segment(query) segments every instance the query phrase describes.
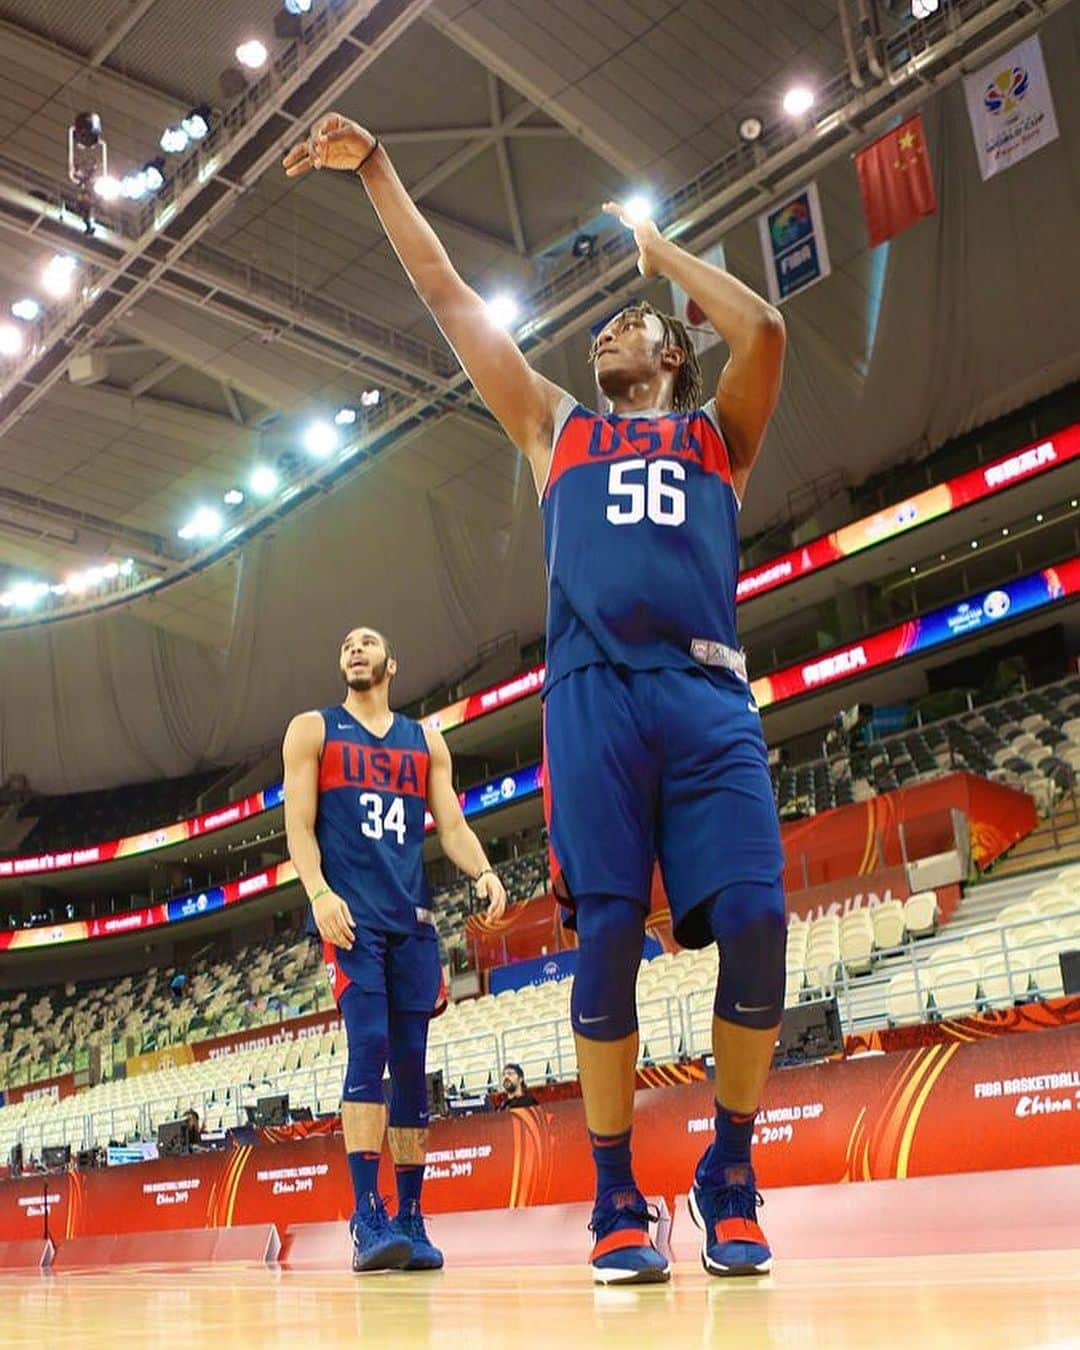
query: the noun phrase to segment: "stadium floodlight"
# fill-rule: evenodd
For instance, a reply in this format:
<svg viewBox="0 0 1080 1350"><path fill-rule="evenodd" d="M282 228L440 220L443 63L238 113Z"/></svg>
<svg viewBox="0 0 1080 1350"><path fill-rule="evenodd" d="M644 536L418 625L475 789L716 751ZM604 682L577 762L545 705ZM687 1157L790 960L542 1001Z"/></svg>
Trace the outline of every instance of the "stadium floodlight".
<svg viewBox="0 0 1080 1350"><path fill-rule="evenodd" d="M253 469L249 478L249 487L254 494L261 497L267 497L273 494L279 484L279 477L276 471L268 465L258 465Z"/></svg>
<svg viewBox="0 0 1080 1350"><path fill-rule="evenodd" d="M940 0L912 0L911 7L911 14L914 19L918 20L925 19L937 12L939 8Z"/></svg>
<svg viewBox="0 0 1080 1350"><path fill-rule="evenodd" d="M147 190L153 194L159 191L165 186L165 177L164 173L165 161L161 158L156 158L145 165L141 172L145 180Z"/></svg>
<svg viewBox="0 0 1080 1350"><path fill-rule="evenodd" d="M182 126L167 127L162 134L159 142L160 148L168 154L178 154L183 152L189 144L189 132Z"/></svg>
<svg viewBox="0 0 1080 1350"><path fill-rule="evenodd" d="M77 261L72 255L56 254L48 262L42 272L42 284L47 293L54 298L60 298L69 294L73 286L74 276L78 266Z"/></svg>
<svg viewBox="0 0 1080 1350"><path fill-rule="evenodd" d="M19 609L30 609L48 593L50 589L48 583L24 581L15 584L0 596L0 602L8 607Z"/></svg>
<svg viewBox="0 0 1080 1350"><path fill-rule="evenodd" d="M147 195L149 188L145 171L140 171L127 174L121 182L121 187L124 197L130 200L139 201Z"/></svg>
<svg viewBox="0 0 1080 1350"><path fill-rule="evenodd" d="M813 106L815 101L815 95L809 87L804 85L795 85L787 90L783 99L783 110L789 117L800 117L807 113Z"/></svg>
<svg viewBox="0 0 1080 1350"><path fill-rule="evenodd" d="M103 566L101 570L103 579L108 580L114 580L120 573L120 568L119 564L113 563L108 563Z"/></svg>
<svg viewBox="0 0 1080 1350"><path fill-rule="evenodd" d="M749 115L740 121L737 129L739 138L745 143L753 143L760 138L764 129L762 119L754 115Z"/></svg>
<svg viewBox="0 0 1080 1350"><path fill-rule="evenodd" d="M223 522L220 512L213 508L201 506L194 513L188 522L178 530L178 537L187 540L212 538L220 534L223 527Z"/></svg>
<svg viewBox="0 0 1080 1350"><path fill-rule="evenodd" d="M128 576L134 571L135 564L133 558L126 558L120 565L119 570L121 575Z"/></svg>
<svg viewBox="0 0 1080 1350"><path fill-rule="evenodd" d="M316 421L307 428L304 435L304 445L309 454L321 458L333 452L339 446L339 434L333 425L324 421Z"/></svg>
<svg viewBox="0 0 1080 1350"><path fill-rule="evenodd" d="M238 46L235 50L236 60L247 69L254 70L260 69L267 63L268 53L266 46L259 39L249 39Z"/></svg>
<svg viewBox="0 0 1080 1350"><path fill-rule="evenodd" d="M646 193L634 193L622 203L624 215L631 226L639 224L652 219L655 209L655 201Z"/></svg>
<svg viewBox="0 0 1080 1350"><path fill-rule="evenodd" d="M7 357L16 356L22 350L24 343L23 332L13 324L0 324L0 355Z"/></svg>
<svg viewBox="0 0 1080 1350"><path fill-rule="evenodd" d="M180 129L193 141L203 140L209 133L211 124L211 117L209 105L201 105L194 108L181 120Z"/></svg>
<svg viewBox="0 0 1080 1350"><path fill-rule="evenodd" d="M95 194L104 201L109 202L117 200L123 194L123 185L120 180L111 175L106 174L95 179L93 185Z"/></svg>
<svg viewBox="0 0 1080 1350"><path fill-rule="evenodd" d="M381 396L381 391L377 388L370 388L361 392L361 405L366 408L376 407L380 402Z"/></svg>
<svg viewBox="0 0 1080 1350"><path fill-rule="evenodd" d="M224 493L223 500L224 504L231 507L241 505L245 499L245 495L241 489L233 487L229 489Z"/></svg>
<svg viewBox="0 0 1080 1350"><path fill-rule="evenodd" d="M284 7L287 13L298 16L306 14L310 12L312 8L313 0L284 0Z"/></svg>
<svg viewBox="0 0 1080 1350"><path fill-rule="evenodd" d="M504 328L509 328L520 312L520 305L516 298L507 292L500 292L485 301L488 314L491 320L498 326Z"/></svg>
<svg viewBox="0 0 1080 1350"><path fill-rule="evenodd" d="M37 300L31 297L24 297L14 302L11 307L13 317L27 322L31 322L37 319L41 312L41 305Z"/></svg>
<svg viewBox="0 0 1080 1350"><path fill-rule="evenodd" d="M354 424L358 416L356 409L351 407L342 407L336 413L334 419L335 424L339 426L345 426Z"/></svg>

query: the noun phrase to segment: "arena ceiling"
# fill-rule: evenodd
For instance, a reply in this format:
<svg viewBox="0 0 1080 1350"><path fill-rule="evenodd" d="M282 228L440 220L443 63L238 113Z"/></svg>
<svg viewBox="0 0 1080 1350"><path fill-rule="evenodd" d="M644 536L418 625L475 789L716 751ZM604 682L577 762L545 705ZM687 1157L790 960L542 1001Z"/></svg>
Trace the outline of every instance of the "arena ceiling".
<svg viewBox="0 0 1080 1350"><path fill-rule="evenodd" d="M368 580L387 558L367 551L390 519L399 541L433 536L428 568L449 566L450 578L417 572L394 603L406 613L415 593L466 615L460 643L416 681L444 678L507 625L539 631L543 590L530 579L520 603L486 605L482 568L539 570L535 508L512 451L458 376L451 355L403 276L358 185L326 173L290 183L278 169L281 151L330 105L377 130L465 276L484 294L510 289L522 299L523 339L547 373L588 399L587 324L640 291L623 234L599 217L602 200L645 185L664 203L664 218L696 249L723 238L730 268L758 288L764 284L754 217L780 190L819 178L834 274L786 308L790 350L786 390L743 516L748 531L787 511L791 496L830 472L853 481L1080 374L1078 305L1046 309L1049 259L1077 244L1066 224L1024 232L1016 225L1034 185L1048 214L1075 221L1078 189L1074 155L1080 104L1071 74L1078 44L1077 6L1061 0L951 0L933 22L916 26L899 0L601 0L320 0L286 32L280 0L0 0L0 309L32 291L47 259L60 250L79 260L75 295L47 310L21 353L0 360L0 588L21 576L56 581L76 569L131 556L146 576L171 583L126 605L126 618L225 653L249 604L237 578L266 572L265 548L294 534L312 594L337 594L327 571L342 549L325 534L332 521L355 519L354 575ZM999 183L979 185L956 77L1046 21L1059 38L1045 43L1062 140ZM937 218L870 254L849 153L899 111L919 106L927 120L940 201ZM213 137L166 162L166 191L145 203L95 203L96 233L84 232L67 178L67 128L78 111L99 112L116 176L156 158L161 131L201 104L212 109ZM236 534L199 547L176 537L185 518L284 453L292 455L293 499L246 503L228 520ZM350 434L356 453L315 464L302 451L303 428L377 387L383 397ZM237 43L260 36L272 61L242 92L222 92ZM780 96L797 79L817 88L824 121L800 128L783 122ZM757 152L740 142L736 126L751 113L767 124ZM860 12L880 17L881 43L869 47L857 36ZM268 625L291 610L264 591ZM572 255L579 235L597 237L592 259Z"/></svg>

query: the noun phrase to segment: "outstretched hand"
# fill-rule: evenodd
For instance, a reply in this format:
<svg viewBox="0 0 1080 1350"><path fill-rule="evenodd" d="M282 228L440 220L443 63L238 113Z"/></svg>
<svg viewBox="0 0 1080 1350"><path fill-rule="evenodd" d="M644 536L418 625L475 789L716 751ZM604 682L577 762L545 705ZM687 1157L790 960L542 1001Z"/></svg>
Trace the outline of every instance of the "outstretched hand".
<svg viewBox="0 0 1080 1350"><path fill-rule="evenodd" d="M357 123L332 112L315 123L309 138L293 146L283 159L282 165L288 177L297 178L305 175L312 169L327 168L354 172L375 145L375 136Z"/></svg>
<svg viewBox="0 0 1080 1350"><path fill-rule="evenodd" d="M613 215L626 227L632 231L639 253L637 267L642 276L648 278L662 274L658 258L659 250L665 242L654 221L647 219L635 221L630 218L624 205L620 202L608 201L603 204L604 212Z"/></svg>

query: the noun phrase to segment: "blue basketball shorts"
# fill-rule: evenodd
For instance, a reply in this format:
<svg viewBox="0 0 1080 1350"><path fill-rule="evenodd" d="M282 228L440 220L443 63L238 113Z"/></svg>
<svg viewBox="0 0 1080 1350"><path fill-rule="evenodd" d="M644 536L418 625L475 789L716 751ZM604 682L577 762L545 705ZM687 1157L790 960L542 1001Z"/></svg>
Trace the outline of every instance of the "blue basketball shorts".
<svg viewBox="0 0 1080 1350"><path fill-rule="evenodd" d="M574 896L600 894L629 897L648 907L654 861L658 860L670 905L675 936L683 946L701 947L713 941L701 903L722 890L747 881L779 886L783 871L783 855L761 721L747 684L727 671L668 668L640 672L598 663L570 673L550 688L545 701L545 793L556 891L572 910Z"/></svg>
<svg viewBox="0 0 1080 1350"><path fill-rule="evenodd" d="M326 942L322 944L324 961L336 1004L351 983L365 993L385 995L389 1009L404 1012L425 1012L433 1014L444 1009L445 999L438 941L433 928L431 936L366 929L357 925L353 947L347 951Z"/></svg>

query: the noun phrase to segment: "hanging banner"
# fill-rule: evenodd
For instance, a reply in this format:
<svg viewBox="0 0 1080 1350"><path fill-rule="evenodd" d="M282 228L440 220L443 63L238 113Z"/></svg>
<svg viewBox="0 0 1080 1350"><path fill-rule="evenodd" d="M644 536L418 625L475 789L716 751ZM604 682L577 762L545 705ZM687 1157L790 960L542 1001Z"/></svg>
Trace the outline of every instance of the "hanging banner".
<svg viewBox="0 0 1080 1350"><path fill-rule="evenodd" d="M965 95L981 176L984 181L1005 170L1058 138L1059 131L1038 34L1035 34L964 80Z"/></svg>
<svg viewBox="0 0 1080 1350"><path fill-rule="evenodd" d="M812 183L758 217L758 229L761 242L770 299L775 305L781 303L827 276L831 270L819 198L816 183Z"/></svg>
<svg viewBox="0 0 1080 1350"><path fill-rule="evenodd" d="M927 151L921 115L915 114L856 154L855 161L870 247L876 247L936 211L936 196Z"/></svg>
<svg viewBox="0 0 1080 1350"><path fill-rule="evenodd" d="M687 329L691 342L698 356L724 340L712 325L700 305L684 290L674 282L670 282L672 301L672 313ZM726 258L723 242L718 242L699 255L702 261L726 271Z"/></svg>

